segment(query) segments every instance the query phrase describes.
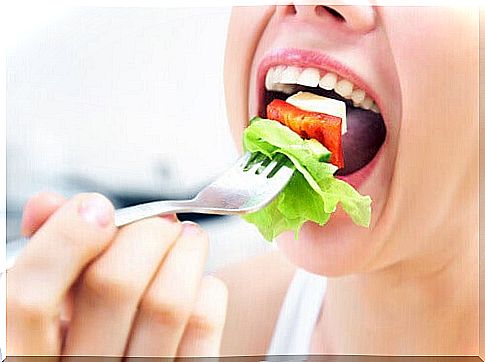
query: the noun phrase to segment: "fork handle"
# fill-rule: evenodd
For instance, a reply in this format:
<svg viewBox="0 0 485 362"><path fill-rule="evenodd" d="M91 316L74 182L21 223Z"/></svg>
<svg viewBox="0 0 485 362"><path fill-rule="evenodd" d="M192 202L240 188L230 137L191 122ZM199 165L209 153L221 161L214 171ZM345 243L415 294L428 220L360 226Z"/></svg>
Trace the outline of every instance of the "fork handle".
<svg viewBox="0 0 485 362"><path fill-rule="evenodd" d="M194 200L180 200L175 201L171 200L165 201L158 201L141 204L116 210L114 223L118 227L143 219L155 216L167 214L188 212L194 209Z"/></svg>
<svg viewBox="0 0 485 362"><path fill-rule="evenodd" d="M185 200L181 201L159 201L147 203L115 210L115 225L119 227L142 219L158 215L187 212L193 211L195 205L194 200ZM6 243L6 270L10 269L13 265L17 256L20 252L27 244L30 238L20 237L15 239L11 240ZM0 275L5 271L0 269Z"/></svg>

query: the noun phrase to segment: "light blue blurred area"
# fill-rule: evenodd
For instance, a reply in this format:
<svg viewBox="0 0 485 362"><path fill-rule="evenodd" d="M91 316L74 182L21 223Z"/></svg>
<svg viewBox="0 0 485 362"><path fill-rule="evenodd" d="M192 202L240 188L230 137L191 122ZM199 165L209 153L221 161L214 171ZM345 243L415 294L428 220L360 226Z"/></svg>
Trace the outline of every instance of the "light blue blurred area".
<svg viewBox="0 0 485 362"><path fill-rule="evenodd" d="M38 26L7 52L7 240L18 235L22 206L29 197L41 190L56 191L68 196L81 191L99 191L109 195L128 195L132 200L166 196L180 198L192 195L231 164L237 157L226 119L223 85L223 63L226 34L230 8L83 8L73 8L49 22ZM212 240L209 270L231 261L236 261L269 248L253 227L235 218L215 218L201 221L210 232Z"/></svg>
<svg viewBox="0 0 485 362"><path fill-rule="evenodd" d="M47 187L69 191L74 185L65 178L82 178L108 189L114 188L131 192L158 192L162 188L168 192L181 193L216 174L237 157L228 132L224 105L222 72L224 47L229 8L180 9L164 8L79 8L40 29L26 41L10 52L7 57L8 187L16 192L9 192L9 205L15 205L40 188Z"/></svg>

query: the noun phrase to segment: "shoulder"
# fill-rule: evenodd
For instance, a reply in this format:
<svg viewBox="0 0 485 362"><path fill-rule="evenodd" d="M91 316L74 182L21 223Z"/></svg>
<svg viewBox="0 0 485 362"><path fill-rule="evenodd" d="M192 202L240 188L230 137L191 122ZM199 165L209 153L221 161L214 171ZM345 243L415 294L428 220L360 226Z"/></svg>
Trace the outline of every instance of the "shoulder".
<svg viewBox="0 0 485 362"><path fill-rule="evenodd" d="M226 322L221 349L221 355L264 355L269 345L275 324L288 287L296 268L278 251L263 254L243 262L226 267L218 271L216 275L225 282L229 291L229 298Z"/></svg>

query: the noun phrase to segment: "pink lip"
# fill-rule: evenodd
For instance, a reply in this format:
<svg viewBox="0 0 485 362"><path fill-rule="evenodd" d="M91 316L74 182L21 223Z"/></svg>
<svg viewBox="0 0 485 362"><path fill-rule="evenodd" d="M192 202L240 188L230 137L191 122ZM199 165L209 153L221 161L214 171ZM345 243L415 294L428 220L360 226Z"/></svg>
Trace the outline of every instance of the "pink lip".
<svg viewBox="0 0 485 362"><path fill-rule="evenodd" d="M268 70L272 67L279 65L286 65L302 67L311 67L335 73L335 74L352 82L356 87L365 91L375 102L382 112L384 111L381 101L375 91L365 83L361 77L349 68L326 54L314 51L291 48L280 48L267 53L258 66L257 77L258 114L262 114L263 100L265 89L265 77ZM372 161L363 168L349 175L343 176L337 178L344 180L357 188L369 177L376 165L386 145L386 141Z"/></svg>

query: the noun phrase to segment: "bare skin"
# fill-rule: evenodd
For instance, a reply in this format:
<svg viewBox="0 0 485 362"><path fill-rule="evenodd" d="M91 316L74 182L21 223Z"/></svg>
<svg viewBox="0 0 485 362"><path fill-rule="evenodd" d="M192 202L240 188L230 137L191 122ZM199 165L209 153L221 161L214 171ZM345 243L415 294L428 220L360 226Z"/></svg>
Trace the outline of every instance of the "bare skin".
<svg viewBox="0 0 485 362"><path fill-rule="evenodd" d="M276 322L285 294L294 272L295 268L280 252L271 252L254 258L240 264L231 266L219 271L217 275L226 285L230 293L226 323L221 348L221 355L262 355L266 354Z"/></svg>
<svg viewBox="0 0 485 362"><path fill-rule="evenodd" d="M478 75L478 22L476 9L437 7L379 7L330 5L333 13L319 6L289 6L235 8L231 20L226 56L226 100L233 133L238 145L248 118L258 113L258 68L274 50L296 49L308 50L334 58L356 72L375 93L388 130L385 143L374 169L357 188L373 198L373 217L369 230L357 227L339 212L323 228L307 222L296 242L290 232L277 239L280 250L294 265L329 277L327 294L312 340L311 352L349 354L478 354L478 93L466 89L477 89ZM243 270L234 269L230 275L241 275ZM275 278L269 271L259 278ZM451 164L453 169L444 170Z"/></svg>
<svg viewBox="0 0 485 362"><path fill-rule="evenodd" d="M107 199L98 194L80 194L68 200L51 193L42 193L31 198L25 207L22 228L24 235L32 238L7 275L7 350L8 356L25 355L50 355L147 356L183 356L218 355L227 306L227 289L223 282L213 276L203 276L203 269L207 255L208 239L203 230L194 223L181 223L173 216L146 219L117 230L113 224L113 207Z"/></svg>
<svg viewBox="0 0 485 362"><path fill-rule="evenodd" d="M358 228L339 210L323 228L307 222L296 241L289 232L278 238L279 251L220 270L216 277L204 277L202 271L207 252L207 236L197 225L182 223L173 218L152 218L117 230L113 224L113 207L102 195L82 194L68 200L50 193L34 196L25 207L22 230L32 241L7 276L7 354L68 355L160 356L265 354L285 294L296 266L329 277L328 289L311 342L311 353L364 354L478 354L478 97L477 16L473 9L352 6L284 6L234 8L230 25L226 56L226 101L232 129L237 145L249 117L257 112L257 73L260 62L276 47L290 47L331 55L355 70L375 93L389 132L375 167L357 189L373 198L373 218L369 229Z"/></svg>

